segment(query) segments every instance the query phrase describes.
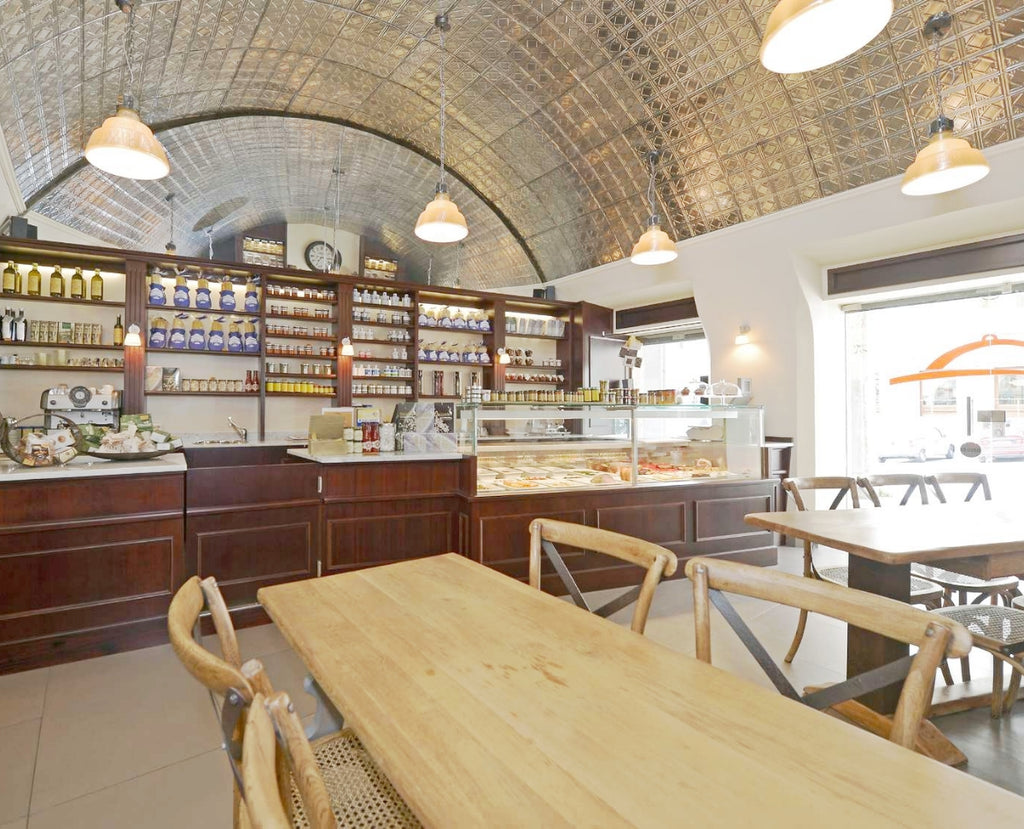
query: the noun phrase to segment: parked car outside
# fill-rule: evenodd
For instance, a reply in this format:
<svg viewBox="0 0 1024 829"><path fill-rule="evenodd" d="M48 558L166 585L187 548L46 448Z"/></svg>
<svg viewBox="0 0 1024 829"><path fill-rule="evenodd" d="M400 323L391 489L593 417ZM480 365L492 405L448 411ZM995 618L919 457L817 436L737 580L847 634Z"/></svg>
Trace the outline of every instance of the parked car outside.
<svg viewBox="0 0 1024 829"><path fill-rule="evenodd" d="M923 462L930 459L952 459L956 452L956 445L942 430L934 426L925 426L916 431L912 431L892 437L877 458L881 463L890 460L907 460Z"/></svg>
<svg viewBox="0 0 1024 829"><path fill-rule="evenodd" d="M1016 433L1008 433L998 437L983 436L977 442L981 448L980 460L984 462L988 460L996 461L1003 460L1024 460L1024 434Z"/></svg>

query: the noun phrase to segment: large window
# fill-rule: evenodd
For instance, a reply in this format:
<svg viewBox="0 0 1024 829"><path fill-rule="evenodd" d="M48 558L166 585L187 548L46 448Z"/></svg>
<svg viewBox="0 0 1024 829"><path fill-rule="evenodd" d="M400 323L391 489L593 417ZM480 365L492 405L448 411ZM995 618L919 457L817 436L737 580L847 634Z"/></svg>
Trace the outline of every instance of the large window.
<svg viewBox="0 0 1024 829"><path fill-rule="evenodd" d="M705 337L673 341L645 343L641 352L642 366L634 370L634 385L641 390L669 389L680 390L704 377L709 376L710 370L710 351Z"/></svg>

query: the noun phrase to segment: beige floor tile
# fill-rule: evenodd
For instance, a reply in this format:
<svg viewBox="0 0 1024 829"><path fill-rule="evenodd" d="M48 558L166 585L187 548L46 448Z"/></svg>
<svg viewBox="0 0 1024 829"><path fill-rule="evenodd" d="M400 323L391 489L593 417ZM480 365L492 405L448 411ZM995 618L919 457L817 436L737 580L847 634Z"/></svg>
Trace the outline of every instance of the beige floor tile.
<svg viewBox="0 0 1024 829"><path fill-rule="evenodd" d="M79 705L65 704L74 711L60 715L44 714L33 791L33 808L42 809L93 792L214 749L220 744L219 729L207 692L190 677L186 690L178 694L120 695L121 705L116 707L106 697L100 697L95 711L81 710ZM87 694L98 694L95 683L90 677ZM136 678L129 681L135 684L145 684Z"/></svg>
<svg viewBox="0 0 1024 829"><path fill-rule="evenodd" d="M0 829L26 829L27 825L27 817L21 818L11 822L0 824Z"/></svg>
<svg viewBox="0 0 1024 829"><path fill-rule="evenodd" d="M271 683L275 690L287 692L301 718L315 713L316 705L312 697L303 690L303 681L309 672L299 657L289 649L261 657Z"/></svg>
<svg viewBox="0 0 1024 829"><path fill-rule="evenodd" d="M43 703L50 667L29 671L0 676L0 728L30 719L38 719L43 714Z"/></svg>
<svg viewBox="0 0 1024 829"><path fill-rule="evenodd" d="M33 810L28 829L138 829L143 826L147 829L228 829L231 825L231 776L224 752L218 749L42 811Z"/></svg>
<svg viewBox="0 0 1024 829"><path fill-rule="evenodd" d="M241 629L236 631L240 651L243 661L254 658L261 658L267 655L286 650L290 647L275 625L271 623L253 627ZM214 633L203 637L203 644L213 653L220 655L221 651L218 639Z"/></svg>
<svg viewBox="0 0 1024 829"><path fill-rule="evenodd" d="M28 814L31 793L35 757L40 728L40 719L27 720L0 729L0 822L9 822Z"/></svg>
<svg viewBox="0 0 1024 829"><path fill-rule="evenodd" d="M194 695L203 688L182 666L169 645L165 645L52 667L47 690L44 717L90 716L102 713L117 713L127 710L148 710L155 713L165 706L174 704L183 695Z"/></svg>

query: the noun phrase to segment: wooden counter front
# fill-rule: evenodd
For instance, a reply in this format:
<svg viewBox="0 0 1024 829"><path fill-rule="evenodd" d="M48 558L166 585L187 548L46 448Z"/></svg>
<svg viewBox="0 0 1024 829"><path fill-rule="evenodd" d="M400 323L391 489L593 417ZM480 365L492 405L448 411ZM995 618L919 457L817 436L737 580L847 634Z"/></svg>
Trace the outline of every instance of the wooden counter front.
<svg viewBox="0 0 1024 829"><path fill-rule="evenodd" d="M184 578L183 535L184 473L78 478L0 483L0 673L53 664L166 641L166 612L172 595Z"/></svg>

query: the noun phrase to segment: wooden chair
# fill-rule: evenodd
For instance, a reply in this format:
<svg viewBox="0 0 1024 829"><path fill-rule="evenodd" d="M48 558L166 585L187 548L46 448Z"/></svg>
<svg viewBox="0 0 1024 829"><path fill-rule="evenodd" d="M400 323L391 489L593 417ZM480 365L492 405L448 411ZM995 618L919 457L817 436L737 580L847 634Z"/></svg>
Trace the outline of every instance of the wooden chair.
<svg viewBox="0 0 1024 829"><path fill-rule="evenodd" d="M991 716L996 719L1010 712L1019 694L1021 679L1024 674L1024 608L987 605L960 605L934 610L934 614L961 624L969 631L976 646L990 653L993 657L993 671L991 705ZM1004 697L1003 691L1002 666L1003 661L1011 667L1011 678L1009 688ZM944 675L949 683L948 670L943 670ZM965 657L961 659L962 666L966 661ZM969 679L969 670L964 678Z"/></svg>
<svg viewBox="0 0 1024 829"><path fill-rule="evenodd" d="M636 602L631 624L632 631L643 634L656 587L663 576L671 576L676 572L678 564L675 554L659 545L614 532L550 519L541 518L532 520L529 527L530 538L529 584L537 589L541 588L542 551L551 562L573 601L577 606L604 618ZM587 550L591 550L626 561L646 569L646 574L640 586L632 588L599 608L593 609L589 606L554 543L560 543Z"/></svg>
<svg viewBox="0 0 1024 829"><path fill-rule="evenodd" d="M816 477L786 478L783 482L783 487L791 496L798 510L805 511L808 507L804 497L807 493L819 491L836 492L828 508L832 510L841 507L848 498L852 508L860 508L860 502L857 478L852 477L826 476ZM829 582L844 587L849 585L849 567L844 565L817 568L813 560L811 541L804 540L803 576ZM941 601L942 591L933 584L920 579L912 579L911 602L935 606ZM801 609L796 632L784 662L791 663L800 647L805 631L808 613L805 609Z"/></svg>
<svg viewBox="0 0 1024 829"><path fill-rule="evenodd" d="M923 476L912 474L885 474L858 477L858 486L863 489L875 507L881 507L885 488L896 487L903 490L898 506L906 506L916 498L921 504L928 505L927 490Z"/></svg>
<svg viewBox="0 0 1024 829"><path fill-rule="evenodd" d="M274 690L259 660L253 659L241 664L233 627L215 580L191 577L173 597L169 610L168 627L172 646L184 666L210 692L221 723L225 749L235 777L235 826L243 826L244 810L240 808L243 748L254 699L261 694L267 699L273 699ZM295 718L298 736L292 734L289 744L296 753L301 749L296 741L300 738L314 758L321 775L331 783L329 794L336 814L345 816L344 826L383 825L398 827L418 827L419 823L383 774L374 764L351 729L345 729L310 743L302 732L301 723ZM198 621L205 606L209 608L225 658L216 656L198 642ZM287 753L279 752L276 759L281 789L289 792L294 802L308 783L291 774ZM296 826L333 826L333 823L316 824L306 817L300 802L295 809ZM383 813L389 817L381 823L363 824L359 816L372 806L369 814L375 818Z"/></svg>
<svg viewBox="0 0 1024 829"><path fill-rule="evenodd" d="M936 670L943 657L964 655L971 649L971 636L962 625L891 599L848 588L739 563L699 557L688 561L684 570L693 583L697 659L711 663L710 604L715 605L781 693L819 710L828 709L902 746L930 754L927 740L922 734L922 721L930 706ZM801 695L795 690L726 598L724 592L757 598L825 615L919 648L918 652L863 675ZM892 721L852 699L903 679L903 689Z"/></svg>
<svg viewBox="0 0 1024 829"><path fill-rule="evenodd" d="M937 567L915 563L911 565L911 573L940 585L944 590L944 603L950 606L954 605L979 604L987 599L994 604L1001 599L1004 605L1009 606L1014 597L1019 595L1019 580L1014 575L992 579L982 579ZM987 476L982 473L939 473L925 477L925 483L932 491L937 501L943 504L948 502L943 488L958 485L966 487L965 502L969 502L980 491L986 501L991 501L991 492ZM978 594L972 602L969 598L969 594ZM970 679L969 667L965 679Z"/></svg>

